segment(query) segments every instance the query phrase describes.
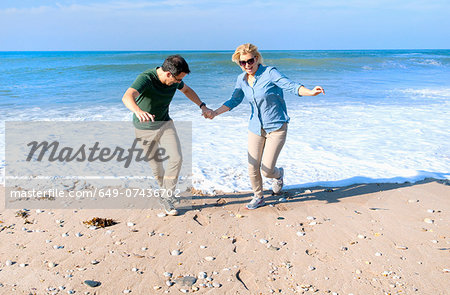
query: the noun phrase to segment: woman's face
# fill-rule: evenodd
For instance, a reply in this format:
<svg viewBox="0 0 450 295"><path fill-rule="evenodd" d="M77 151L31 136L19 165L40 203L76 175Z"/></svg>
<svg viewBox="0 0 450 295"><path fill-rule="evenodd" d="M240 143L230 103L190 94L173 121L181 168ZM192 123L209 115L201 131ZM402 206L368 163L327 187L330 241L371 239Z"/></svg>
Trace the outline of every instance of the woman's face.
<svg viewBox="0 0 450 295"><path fill-rule="evenodd" d="M254 75L255 74L257 70L259 65L258 61L258 57L253 55L249 53L245 53L247 54L241 54L239 63L242 70L246 72L246 73L250 75Z"/></svg>

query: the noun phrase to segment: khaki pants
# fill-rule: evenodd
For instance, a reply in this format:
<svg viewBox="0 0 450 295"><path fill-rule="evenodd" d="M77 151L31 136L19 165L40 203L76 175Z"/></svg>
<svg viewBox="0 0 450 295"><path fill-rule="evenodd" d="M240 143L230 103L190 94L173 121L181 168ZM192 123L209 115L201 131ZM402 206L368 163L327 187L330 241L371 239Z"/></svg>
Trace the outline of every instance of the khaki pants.
<svg viewBox="0 0 450 295"><path fill-rule="evenodd" d="M263 130L261 130L261 136L255 134L249 131L248 136L248 170L251 183L255 198L259 198L263 197L263 189L261 171L263 176L270 178L279 178L281 175L280 169L275 167L277 159L286 140L287 130L287 122L281 128L268 134Z"/></svg>
<svg viewBox="0 0 450 295"><path fill-rule="evenodd" d="M149 155L152 160L149 161L149 164L160 188L167 190L168 195L174 195L178 179L182 164L182 158L181 145L173 121L168 121L156 130L145 130L135 129L136 138L140 139L140 143L144 150L144 154L147 154L152 142L155 142ZM155 154L158 150L158 148L164 148L165 152L164 156L159 158L164 158L168 156L168 159L164 161L154 161ZM164 162L166 167L163 166Z"/></svg>

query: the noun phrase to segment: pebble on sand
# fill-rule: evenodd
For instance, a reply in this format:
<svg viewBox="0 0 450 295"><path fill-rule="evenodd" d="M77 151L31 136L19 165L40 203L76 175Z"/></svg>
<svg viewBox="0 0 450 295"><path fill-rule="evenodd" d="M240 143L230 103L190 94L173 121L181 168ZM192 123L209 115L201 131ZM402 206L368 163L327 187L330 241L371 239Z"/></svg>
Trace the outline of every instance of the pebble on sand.
<svg viewBox="0 0 450 295"><path fill-rule="evenodd" d="M205 279L207 277L207 273L205 272L199 272L198 277L200 279Z"/></svg>
<svg viewBox="0 0 450 295"><path fill-rule="evenodd" d="M91 280L85 280L84 283L85 284L88 286L92 287L96 287L100 285L101 283L97 281Z"/></svg>
<svg viewBox="0 0 450 295"><path fill-rule="evenodd" d="M211 261L215 260L215 257L210 256L208 256L206 257L205 258L206 261Z"/></svg>
<svg viewBox="0 0 450 295"><path fill-rule="evenodd" d="M403 250L407 250L408 248L408 247L400 245L396 245L396 249Z"/></svg>
<svg viewBox="0 0 450 295"><path fill-rule="evenodd" d="M57 266L57 264L53 262L48 262L48 264L47 264L49 268L53 268Z"/></svg>
<svg viewBox="0 0 450 295"><path fill-rule="evenodd" d="M198 279L192 276L183 276L185 277L178 278L174 280L176 284L180 285L181 286L185 286L190 287L196 283L197 280Z"/></svg>

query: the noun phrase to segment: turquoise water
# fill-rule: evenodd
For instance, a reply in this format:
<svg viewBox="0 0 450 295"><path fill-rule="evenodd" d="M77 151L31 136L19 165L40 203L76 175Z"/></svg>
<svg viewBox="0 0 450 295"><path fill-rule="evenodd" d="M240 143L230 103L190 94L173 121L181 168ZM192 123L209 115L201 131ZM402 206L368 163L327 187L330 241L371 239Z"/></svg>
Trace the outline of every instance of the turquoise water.
<svg viewBox="0 0 450 295"><path fill-rule="evenodd" d="M87 107L93 104L101 104L110 106L121 105L120 97L137 75L146 69L160 65L166 56L174 52L0 52L0 104L2 111L1 116L7 119L9 110L27 108ZM351 103L356 102L379 103L417 103L413 97L404 94L388 96L379 95L382 91L409 88L419 89L438 86L447 89L450 85L450 50L409 50L389 51L274 51L262 52L266 64L275 66L289 77L311 87L320 83L333 98L332 103ZM220 103L230 95L236 76L241 70L230 60L232 52L176 52L183 55L189 63L192 73L184 80L207 101Z"/></svg>
<svg viewBox="0 0 450 295"><path fill-rule="evenodd" d="M262 51L265 64L276 67L286 75L310 88L319 85L325 88L326 96L300 97L285 95L290 121L288 139L278 161L287 170L285 182L288 187L305 187L311 185L345 185L361 182L387 182L414 181L425 177L450 178L450 50L367 50L363 51ZM237 76L242 70L231 61L232 51L190 51L186 52L0 52L0 170L4 172L4 121L30 120L109 121L131 121L131 113L122 105L121 96L142 71L162 64L165 57L174 53L182 54L190 64L191 74L184 79L211 108L219 107L231 95ZM193 121L193 181L196 188L207 192L250 190L246 164L246 129L250 106L245 103L211 121L203 119L198 108L178 92L169 111L175 121L186 120Z"/></svg>

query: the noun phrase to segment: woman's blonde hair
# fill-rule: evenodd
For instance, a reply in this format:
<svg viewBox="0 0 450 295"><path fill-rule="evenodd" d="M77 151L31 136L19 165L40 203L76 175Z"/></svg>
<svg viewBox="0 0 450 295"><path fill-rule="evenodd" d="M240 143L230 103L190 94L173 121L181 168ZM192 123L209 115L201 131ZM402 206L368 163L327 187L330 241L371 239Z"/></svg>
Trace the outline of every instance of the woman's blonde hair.
<svg viewBox="0 0 450 295"><path fill-rule="evenodd" d="M251 54L256 57L257 57L258 61L257 60L258 64L262 64L263 63L263 59L261 55L258 50L257 46L254 45L250 43L246 43L241 45L236 48L235 52L232 56L232 61L239 65L240 58L241 54Z"/></svg>

